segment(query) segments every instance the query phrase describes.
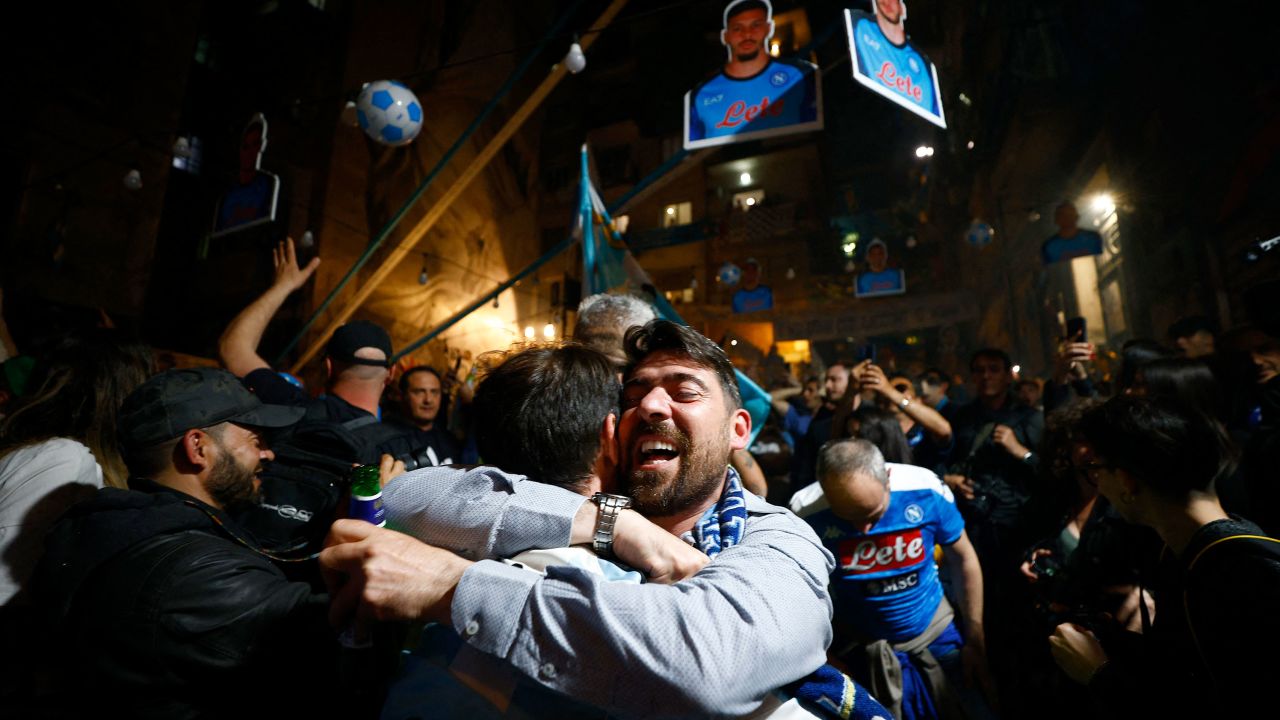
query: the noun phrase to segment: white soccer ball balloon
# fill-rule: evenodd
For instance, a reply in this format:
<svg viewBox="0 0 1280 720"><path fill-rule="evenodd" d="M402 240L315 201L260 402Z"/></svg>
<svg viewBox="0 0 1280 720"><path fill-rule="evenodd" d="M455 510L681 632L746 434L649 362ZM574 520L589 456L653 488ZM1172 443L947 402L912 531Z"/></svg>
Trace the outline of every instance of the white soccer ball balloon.
<svg viewBox="0 0 1280 720"><path fill-rule="evenodd" d="M719 268L717 272L717 279L723 284L731 287L735 285L740 281L742 273L741 268L731 262L725 262Z"/></svg>
<svg viewBox="0 0 1280 720"><path fill-rule="evenodd" d="M357 100L357 120L359 125L369 137L384 144L398 146L407 144L415 138L421 129L423 114L421 104L416 96L408 87L397 81L389 80L381 80L365 84Z"/></svg>
<svg viewBox="0 0 1280 720"><path fill-rule="evenodd" d="M990 244L994 238L995 232L994 228L987 223L979 219L974 219L966 233L966 240L975 247L981 248Z"/></svg>

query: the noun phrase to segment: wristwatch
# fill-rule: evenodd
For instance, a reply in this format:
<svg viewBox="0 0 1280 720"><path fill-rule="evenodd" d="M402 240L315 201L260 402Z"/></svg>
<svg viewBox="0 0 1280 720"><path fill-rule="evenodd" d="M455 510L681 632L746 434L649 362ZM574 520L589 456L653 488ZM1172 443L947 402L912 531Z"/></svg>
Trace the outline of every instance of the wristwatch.
<svg viewBox="0 0 1280 720"><path fill-rule="evenodd" d="M618 513L622 510L631 507L632 501L628 496L602 493L595 493L590 500L597 505L600 511L595 531L593 543L594 550L600 557L608 559L613 557L613 550L614 528Z"/></svg>
<svg viewBox="0 0 1280 720"><path fill-rule="evenodd" d="M911 403L910 399L904 396L904 397L900 398L899 403L902 409L906 409Z"/></svg>

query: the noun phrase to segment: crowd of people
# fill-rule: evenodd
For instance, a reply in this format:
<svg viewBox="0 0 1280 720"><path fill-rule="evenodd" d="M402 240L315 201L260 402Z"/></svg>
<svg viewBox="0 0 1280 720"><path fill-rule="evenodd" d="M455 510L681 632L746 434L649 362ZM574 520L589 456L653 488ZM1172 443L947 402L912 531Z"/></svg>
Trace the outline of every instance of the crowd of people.
<svg viewBox="0 0 1280 720"><path fill-rule="evenodd" d="M105 711L141 717L277 716L288 713L381 717L758 717L929 718L1185 716L1258 711L1269 706L1280 570L1280 341L1263 328L1220 338L1198 318L1175 323L1166 342L1127 342L1115 378L1096 373L1093 344L1065 337L1045 382L1017 376L1007 352L987 347L969 358L969 394L948 367L909 373L889 362L832 358L773 390L772 412L762 431L744 408L734 366L720 345L627 295L584 299L571 342L526 345L486 355L474 387L443 367L394 370L392 338L378 325L359 320L340 327L326 345L324 392L312 393L262 359L258 347L274 315L312 273L287 241L276 250L276 281L224 329L217 365L158 370L149 348L104 327L74 332L6 364L0 427L0 620L16 651L6 654L0 715L72 718ZM385 526L349 518L351 469L377 466L381 488Z"/></svg>

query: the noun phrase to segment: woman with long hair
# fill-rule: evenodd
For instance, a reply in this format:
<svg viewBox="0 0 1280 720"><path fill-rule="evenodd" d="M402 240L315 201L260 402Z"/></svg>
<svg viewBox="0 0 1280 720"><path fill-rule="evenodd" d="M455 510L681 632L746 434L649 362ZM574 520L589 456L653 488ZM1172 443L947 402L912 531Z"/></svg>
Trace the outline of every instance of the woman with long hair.
<svg viewBox="0 0 1280 720"><path fill-rule="evenodd" d="M1210 367L1200 360L1187 358L1162 358L1146 363L1138 370L1129 394L1171 398L1221 422L1223 393Z"/></svg>
<svg viewBox="0 0 1280 720"><path fill-rule="evenodd" d="M897 418L892 412L870 405L863 405L853 412L847 420L845 437L866 439L879 449L886 462L902 464L912 464L912 455L911 448Z"/></svg>
<svg viewBox="0 0 1280 720"><path fill-rule="evenodd" d="M73 333L57 341L38 362L27 385L27 392L0 425L0 604L7 604L20 594L41 552L44 535L63 510L104 485L125 488L128 475L117 445L116 414L124 398L150 375L155 366L149 348L141 343L121 339L114 330L97 329Z"/></svg>
<svg viewBox="0 0 1280 720"><path fill-rule="evenodd" d="M1148 339L1134 339L1125 342L1122 348L1120 369L1117 385L1117 392L1131 394L1133 388L1137 381L1139 371L1148 363L1158 360L1174 357L1173 352L1154 340Z"/></svg>

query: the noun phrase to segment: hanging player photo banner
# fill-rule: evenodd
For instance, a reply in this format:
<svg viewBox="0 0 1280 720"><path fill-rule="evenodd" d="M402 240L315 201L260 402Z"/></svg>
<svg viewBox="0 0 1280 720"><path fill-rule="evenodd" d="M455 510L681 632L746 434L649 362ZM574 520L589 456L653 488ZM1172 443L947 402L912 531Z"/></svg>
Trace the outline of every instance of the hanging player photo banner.
<svg viewBox="0 0 1280 720"><path fill-rule="evenodd" d="M1055 223L1059 229L1057 233L1044 241L1041 247L1042 261L1047 265L1080 257L1099 255L1103 253L1103 239L1099 233L1078 227L1079 215L1074 203L1064 202L1055 209Z"/></svg>
<svg viewBox="0 0 1280 720"><path fill-rule="evenodd" d="M854 285L856 298L864 298L900 295L906 293L906 284L904 270L888 267L888 248L885 242L877 238L869 243L864 257L866 268L857 274Z"/></svg>
<svg viewBox="0 0 1280 720"><path fill-rule="evenodd" d="M871 0L874 14L845 9L846 27L854 77L857 82L945 130L946 123L936 68L928 58L911 43L905 32L906 6L904 0Z"/></svg>
<svg viewBox="0 0 1280 720"><path fill-rule="evenodd" d="M258 113L251 118L242 134L239 152L239 167L236 179L220 199L215 216L212 237L217 237L273 221L276 215L279 192L279 177L261 169L262 152L267 148L267 122L262 114Z"/></svg>
<svg viewBox="0 0 1280 720"><path fill-rule="evenodd" d="M803 60L775 58L770 53L770 41L774 33L771 4L766 0L734 0L725 7L720 38L727 51L727 60L720 72L684 95L684 149L689 150L822 129L821 77L816 66Z"/></svg>

